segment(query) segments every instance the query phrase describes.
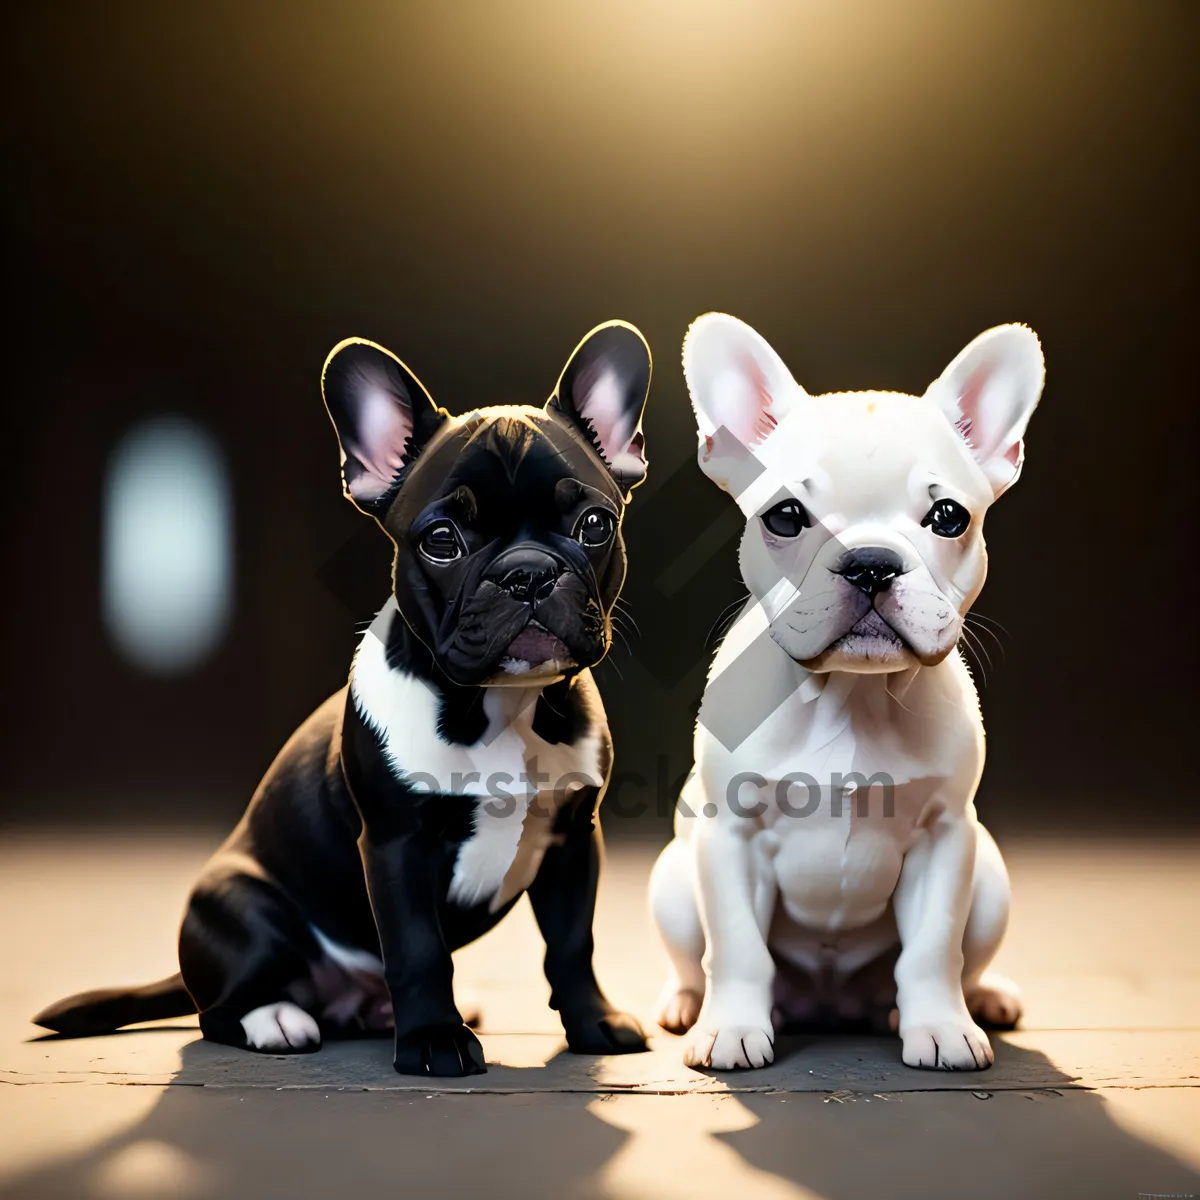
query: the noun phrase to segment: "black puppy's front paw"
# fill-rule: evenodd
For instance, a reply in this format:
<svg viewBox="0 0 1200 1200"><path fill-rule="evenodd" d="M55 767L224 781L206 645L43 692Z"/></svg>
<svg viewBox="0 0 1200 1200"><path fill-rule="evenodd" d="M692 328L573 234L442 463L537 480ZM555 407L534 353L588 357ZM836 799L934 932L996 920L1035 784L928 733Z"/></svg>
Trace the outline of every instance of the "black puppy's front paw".
<svg viewBox="0 0 1200 1200"><path fill-rule="evenodd" d="M643 1052L648 1049L645 1034L636 1018L628 1014L613 1010L574 1015L562 1014L569 1051L580 1054L606 1055Z"/></svg>
<svg viewBox="0 0 1200 1200"><path fill-rule="evenodd" d="M486 1065L481 1044L472 1031L462 1024L454 1025L447 1024L424 1027L396 1037L394 1067L398 1073L409 1075L447 1077L458 1077L486 1073Z"/></svg>

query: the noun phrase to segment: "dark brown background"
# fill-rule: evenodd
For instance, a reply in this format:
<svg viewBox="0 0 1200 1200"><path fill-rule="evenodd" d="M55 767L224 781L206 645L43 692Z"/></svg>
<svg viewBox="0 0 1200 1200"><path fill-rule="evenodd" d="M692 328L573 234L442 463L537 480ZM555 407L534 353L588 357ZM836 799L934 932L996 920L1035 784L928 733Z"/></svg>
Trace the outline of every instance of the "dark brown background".
<svg viewBox="0 0 1200 1200"><path fill-rule="evenodd" d="M652 474L630 513L631 603L643 635L600 672L623 770L646 778L622 799L665 806L654 780L686 769L710 626L737 592L732 542L712 525L727 503L690 463L694 436L677 354L684 329L699 312L720 307L758 326L810 390L874 387L921 391L968 339L995 322L1025 320L1043 337L1049 385L1030 432L1025 477L988 519L993 573L979 608L1006 628L983 692L992 753L980 807L995 827L1072 822L1143 829L1195 822L1190 702L1195 678L1192 461L1195 432L1195 5L1168 2L647 3L643 4L8 5L4 31L8 454L3 615L6 711L0 814L7 820L232 819L285 735L346 675L357 620L386 594L387 552L338 493L336 443L320 404L317 372L329 347L351 333L389 344L452 411L500 401L541 402L580 335L615 315L640 325L657 357L647 428ZM230 456L237 508L237 606L219 651L197 672L166 683L138 674L113 648L99 618L99 497L107 455L132 421L165 410L204 421ZM670 602L655 583L664 562L703 535L714 553L700 575Z"/></svg>

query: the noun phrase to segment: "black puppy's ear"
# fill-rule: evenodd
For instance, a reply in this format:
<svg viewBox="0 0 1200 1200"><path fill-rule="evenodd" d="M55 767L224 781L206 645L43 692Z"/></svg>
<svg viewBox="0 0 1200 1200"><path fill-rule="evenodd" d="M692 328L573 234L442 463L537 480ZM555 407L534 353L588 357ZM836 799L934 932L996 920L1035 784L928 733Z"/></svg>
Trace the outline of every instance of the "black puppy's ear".
<svg viewBox="0 0 1200 1200"><path fill-rule="evenodd" d="M576 348L563 371L556 388L546 406L548 410L556 410L574 424L597 450L628 501L631 490L645 478L647 466L641 422L651 377L651 357L647 343L635 326L614 320L594 328Z"/></svg>
<svg viewBox="0 0 1200 1200"><path fill-rule="evenodd" d="M393 496L404 471L446 417L445 411L437 408L422 385L401 361L381 346L363 339L347 339L334 347L323 366L321 391L341 445L344 493L361 511L378 516Z"/></svg>

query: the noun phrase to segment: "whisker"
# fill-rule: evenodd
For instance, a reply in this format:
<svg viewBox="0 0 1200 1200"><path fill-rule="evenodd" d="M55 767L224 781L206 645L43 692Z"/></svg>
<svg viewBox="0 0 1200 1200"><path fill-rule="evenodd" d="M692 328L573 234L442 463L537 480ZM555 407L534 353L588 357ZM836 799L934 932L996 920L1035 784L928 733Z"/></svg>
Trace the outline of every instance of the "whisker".
<svg viewBox="0 0 1200 1200"><path fill-rule="evenodd" d="M995 631L986 626L973 624L968 620L964 623L971 628L975 636L979 639L982 645L982 639L981 635L986 634L992 639L1000 654L1002 662L1004 661L1006 652L1005 647L1002 641Z"/></svg>
<svg viewBox="0 0 1200 1200"><path fill-rule="evenodd" d="M999 621L976 609L972 609L968 614L968 618L974 618L995 627L1007 636L1012 636L1009 630Z"/></svg>
<svg viewBox="0 0 1200 1200"><path fill-rule="evenodd" d="M887 683L884 683L885 692L890 699L905 712L913 716L915 711L909 708L896 696L892 693Z"/></svg>
<svg viewBox="0 0 1200 1200"><path fill-rule="evenodd" d="M627 625L632 625L632 629L640 634L640 630L637 629L637 626L632 624L627 616L615 612L610 614L610 623L615 627L626 629Z"/></svg>
<svg viewBox="0 0 1200 1200"><path fill-rule="evenodd" d="M974 614L968 613L965 619L965 623L971 626L977 635L987 634L1000 652L1002 661L1005 655L1005 646L1004 641L996 630L985 624L979 623L973 620Z"/></svg>
<svg viewBox="0 0 1200 1200"><path fill-rule="evenodd" d="M619 666L610 654L603 659L596 669L599 670L612 669L623 682L624 678Z"/></svg>
<svg viewBox="0 0 1200 1200"><path fill-rule="evenodd" d="M989 657L977 635L964 624L962 628L960 641L966 645L981 675L983 683L986 687L988 672L992 665Z"/></svg>
<svg viewBox="0 0 1200 1200"><path fill-rule="evenodd" d="M706 638L706 646L714 648L719 645L744 607L747 601L752 597L748 590L745 594L724 608L714 622Z"/></svg>
<svg viewBox="0 0 1200 1200"><path fill-rule="evenodd" d="M614 614L619 613L632 627L635 633L640 637L641 633L639 626L634 618L629 605L618 598L614 605L613 610Z"/></svg>

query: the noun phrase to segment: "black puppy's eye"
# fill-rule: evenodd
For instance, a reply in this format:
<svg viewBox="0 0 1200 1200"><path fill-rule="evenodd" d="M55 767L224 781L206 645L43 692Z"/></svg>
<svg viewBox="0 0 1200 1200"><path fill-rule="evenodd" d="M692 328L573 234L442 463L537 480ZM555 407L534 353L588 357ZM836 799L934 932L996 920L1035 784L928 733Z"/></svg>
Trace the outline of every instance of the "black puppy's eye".
<svg viewBox="0 0 1200 1200"><path fill-rule="evenodd" d="M428 528L421 537L419 544L420 551L429 560L440 563L454 561L463 556L463 547L454 527L450 521L439 521Z"/></svg>
<svg viewBox="0 0 1200 1200"><path fill-rule="evenodd" d="M796 499L788 499L777 504L762 515L761 519L768 530L777 537L786 538L793 538L799 535L801 531L811 525L811 519L806 509Z"/></svg>
<svg viewBox="0 0 1200 1200"><path fill-rule="evenodd" d="M586 546L597 547L609 542L616 528L616 519L609 511L599 508L591 508L583 514L576 528L575 535L576 539Z"/></svg>
<svg viewBox="0 0 1200 1200"><path fill-rule="evenodd" d="M936 535L946 538L957 538L965 532L970 523L970 512L962 505L951 498L943 498L936 501L926 515L921 524L930 527Z"/></svg>

